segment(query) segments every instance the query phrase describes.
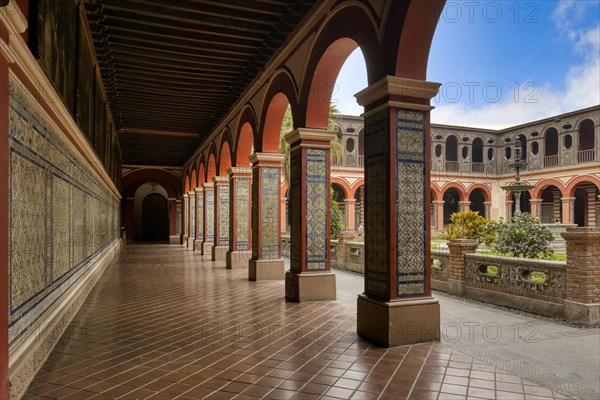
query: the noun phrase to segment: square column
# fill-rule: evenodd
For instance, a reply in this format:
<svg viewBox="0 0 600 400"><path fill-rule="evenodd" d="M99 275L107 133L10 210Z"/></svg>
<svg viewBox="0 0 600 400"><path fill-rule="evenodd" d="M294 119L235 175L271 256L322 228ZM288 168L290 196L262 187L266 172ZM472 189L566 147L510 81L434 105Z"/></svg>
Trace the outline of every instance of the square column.
<svg viewBox="0 0 600 400"><path fill-rule="evenodd" d="M194 250L201 252L204 230L204 188L202 187L195 188L196 198L196 235L194 245Z"/></svg>
<svg viewBox="0 0 600 400"><path fill-rule="evenodd" d="M354 231L357 228L356 223L356 200L353 198L345 198L344 201L346 218L345 225L345 229Z"/></svg>
<svg viewBox="0 0 600 400"><path fill-rule="evenodd" d="M187 247L188 246L189 228L189 200L187 192L186 194L183 194L184 202L184 225L183 238L183 242L186 246Z"/></svg>
<svg viewBox="0 0 600 400"><path fill-rule="evenodd" d="M291 230L290 269L286 274L286 299L297 302L308 301L336 300L336 288L335 277L330 268L330 146L337 133L327 130L300 128L286 135L285 139L290 145L290 200Z"/></svg>
<svg viewBox="0 0 600 400"><path fill-rule="evenodd" d="M573 224L574 218L574 211L575 197L561 197L560 199L562 203L562 224Z"/></svg>
<svg viewBox="0 0 600 400"><path fill-rule="evenodd" d="M464 201L459 201L459 208L461 212L464 212L470 210L470 208L471 202L468 200Z"/></svg>
<svg viewBox="0 0 600 400"><path fill-rule="evenodd" d="M252 257L249 261L249 279L253 281L270 280L284 280L285 268L284 260L281 256L281 233L279 220L280 214L280 192L282 163L284 155L277 153L256 153L249 156L252 167Z"/></svg>
<svg viewBox="0 0 600 400"><path fill-rule="evenodd" d="M212 183L204 183L203 186L204 197L203 218L204 222L203 233L203 239L201 249L202 255L212 255L212 250L215 232L214 213L215 202L214 195L214 187Z"/></svg>
<svg viewBox="0 0 600 400"><path fill-rule="evenodd" d="M491 209L492 203L491 201L489 202L484 202L484 207L485 213L484 217L488 219L491 219ZM541 218L540 219L541 221Z"/></svg>
<svg viewBox="0 0 600 400"><path fill-rule="evenodd" d="M431 202L433 203L435 220L431 222L432 224L435 222L436 230L440 232L444 230L444 200L435 200Z"/></svg>
<svg viewBox="0 0 600 400"><path fill-rule="evenodd" d="M187 247L194 249L195 238L196 232L196 198L195 191L193 190L188 192L189 210L189 228L188 243Z"/></svg>
<svg viewBox="0 0 600 400"><path fill-rule="evenodd" d="M536 218L541 222L542 220L542 199L530 199L531 209L531 215Z"/></svg>
<svg viewBox="0 0 600 400"><path fill-rule="evenodd" d="M440 84L394 76L389 76L356 94L357 102L365 107L365 204L365 292L358 297L357 333L379 344L387 347L440 340L440 310L438 301L432 297L431 293L429 184L430 144L429 100L436 95Z"/></svg>
<svg viewBox="0 0 600 400"><path fill-rule="evenodd" d="M230 198L229 205L229 250L226 255L226 268L230 269L234 267L247 267L251 256L251 195L251 170L247 168L233 167L228 169Z"/></svg>
<svg viewBox="0 0 600 400"><path fill-rule="evenodd" d="M212 261L225 261L227 252L229 249L229 208L230 204L229 180L227 176L213 176L215 201L214 212L214 221L215 227L214 244L212 248Z"/></svg>

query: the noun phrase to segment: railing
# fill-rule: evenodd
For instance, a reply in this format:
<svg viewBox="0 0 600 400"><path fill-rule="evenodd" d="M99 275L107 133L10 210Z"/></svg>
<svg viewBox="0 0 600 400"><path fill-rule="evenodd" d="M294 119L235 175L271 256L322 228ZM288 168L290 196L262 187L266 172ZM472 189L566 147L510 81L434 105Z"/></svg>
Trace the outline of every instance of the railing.
<svg viewBox="0 0 600 400"><path fill-rule="evenodd" d="M559 159L558 155L553 155L549 156L545 156L544 159L544 167L547 168L551 167L555 167L559 165Z"/></svg>
<svg viewBox="0 0 600 400"><path fill-rule="evenodd" d="M459 162L457 161L446 161L445 166L445 170L448 172L458 172L459 170Z"/></svg>
<svg viewBox="0 0 600 400"><path fill-rule="evenodd" d="M431 249L431 263L432 279L435 280L446 282L448 281L449 273L450 253L446 250L435 250Z"/></svg>
<svg viewBox="0 0 600 400"><path fill-rule="evenodd" d="M359 155L358 158L358 167L360 168L364 168L364 155Z"/></svg>
<svg viewBox="0 0 600 400"><path fill-rule="evenodd" d="M595 153L594 149L588 149L586 150L580 150L578 153L578 163L585 163L594 162L595 160Z"/></svg>
<svg viewBox="0 0 600 400"><path fill-rule="evenodd" d="M476 254L467 254L465 258L465 284L485 289L504 292L525 297L529 297L533 294L544 296L547 301L560 302L566 297L566 263L564 262L511 257Z"/></svg>
<svg viewBox="0 0 600 400"><path fill-rule="evenodd" d="M479 173L484 173L485 170L485 166L483 162L472 162L471 165L472 172Z"/></svg>

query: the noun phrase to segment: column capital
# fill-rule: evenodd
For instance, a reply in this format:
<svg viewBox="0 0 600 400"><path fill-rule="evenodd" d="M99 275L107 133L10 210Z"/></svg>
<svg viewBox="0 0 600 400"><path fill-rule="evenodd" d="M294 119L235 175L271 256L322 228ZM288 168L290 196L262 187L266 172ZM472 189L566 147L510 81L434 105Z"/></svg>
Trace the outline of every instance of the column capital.
<svg viewBox="0 0 600 400"><path fill-rule="evenodd" d="M195 190L192 190L188 192L188 195L191 196L195 196Z"/></svg>
<svg viewBox="0 0 600 400"><path fill-rule="evenodd" d="M419 109L425 111L430 111L433 107L429 105L429 100L437 95L439 88L442 84L438 83L396 76L387 76L354 95L360 105L366 108L385 102L387 106L394 106L402 108Z"/></svg>
<svg viewBox="0 0 600 400"><path fill-rule="evenodd" d="M444 205L445 201L443 200L435 200L431 202L433 203L432 204L440 206L438 205Z"/></svg>
<svg viewBox="0 0 600 400"><path fill-rule="evenodd" d="M564 202L575 201L576 198L574 197L561 197L561 201Z"/></svg>
<svg viewBox="0 0 600 400"><path fill-rule="evenodd" d="M483 204L489 206L493 205L492 204L492 202L490 201L486 201L488 202L484 202Z"/></svg>
<svg viewBox="0 0 600 400"><path fill-rule="evenodd" d="M214 188L213 184L209 183L204 183L203 186L205 191L208 190L214 190Z"/></svg>
<svg viewBox="0 0 600 400"><path fill-rule="evenodd" d="M226 170L227 175L231 178L231 177L244 176L251 176L252 174L250 167L231 167Z"/></svg>
<svg viewBox="0 0 600 400"><path fill-rule="evenodd" d="M183 202L181 201L183 200L179 199L174 200L176 201L176 204L180 204Z"/></svg>
<svg viewBox="0 0 600 400"><path fill-rule="evenodd" d="M543 201L543 199L530 199L530 203L542 203Z"/></svg>
<svg viewBox="0 0 600 400"><path fill-rule="evenodd" d="M298 128L285 136L284 138L290 146L308 144L312 147L325 147L329 148L332 140L336 137L337 133L336 131L331 131L326 129Z"/></svg>
<svg viewBox="0 0 600 400"><path fill-rule="evenodd" d="M228 177L226 176L222 176L218 175L220 176L213 176L212 179L213 184L217 185L226 184L229 182Z"/></svg>
<svg viewBox="0 0 600 400"><path fill-rule="evenodd" d="M471 201L469 200L465 200L457 202L460 204L458 205L470 205L471 203Z"/></svg>
<svg viewBox="0 0 600 400"><path fill-rule="evenodd" d="M196 194L201 193L203 192L204 188L201 186L195 188L195 192Z"/></svg>
<svg viewBox="0 0 600 400"><path fill-rule="evenodd" d="M186 199L190 196L186 193L183 194L184 199Z"/></svg>
<svg viewBox="0 0 600 400"><path fill-rule="evenodd" d="M343 199L343 202L347 204L351 204L356 203L356 199L354 198L347 198Z"/></svg>
<svg viewBox="0 0 600 400"><path fill-rule="evenodd" d="M251 162L253 167L259 164L267 164L275 166L281 166L285 156L284 154L276 153L254 153L249 157L250 162Z"/></svg>

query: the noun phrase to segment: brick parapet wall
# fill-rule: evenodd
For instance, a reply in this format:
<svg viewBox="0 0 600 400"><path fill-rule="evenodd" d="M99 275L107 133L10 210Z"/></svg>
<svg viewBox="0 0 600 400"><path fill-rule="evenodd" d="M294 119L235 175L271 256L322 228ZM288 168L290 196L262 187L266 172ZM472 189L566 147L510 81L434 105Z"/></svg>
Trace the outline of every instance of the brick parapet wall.
<svg viewBox="0 0 600 400"><path fill-rule="evenodd" d="M448 279L452 279L460 281L465 281L465 254L475 253L478 246L478 242L468 239L451 239L448 243L448 247L450 255L449 270Z"/></svg>
<svg viewBox="0 0 600 400"><path fill-rule="evenodd" d="M567 291L566 296L567 300L587 304L600 303L600 228L594 227L586 228L569 228L562 235L567 243L567 270L566 279Z"/></svg>

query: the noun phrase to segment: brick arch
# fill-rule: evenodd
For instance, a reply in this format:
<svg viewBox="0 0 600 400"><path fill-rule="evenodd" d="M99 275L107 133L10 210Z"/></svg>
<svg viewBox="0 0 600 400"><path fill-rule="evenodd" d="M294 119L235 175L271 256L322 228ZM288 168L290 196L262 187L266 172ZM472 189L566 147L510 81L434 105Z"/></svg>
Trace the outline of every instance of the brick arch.
<svg viewBox="0 0 600 400"><path fill-rule="evenodd" d="M206 159L204 154L202 153L199 158L198 165L198 186L202 185L205 181L206 169Z"/></svg>
<svg viewBox="0 0 600 400"><path fill-rule="evenodd" d="M441 190L441 189L436 182L431 181L430 184L430 191L432 191L435 195L435 199L432 199L432 201L435 200L441 200L443 195L443 193Z"/></svg>
<svg viewBox="0 0 600 400"><path fill-rule="evenodd" d="M451 183L446 183L441 189L440 191L443 198L443 195L448 189L453 188L457 190L459 194L459 199L460 201L464 201L468 200L467 192L463 185L455 182L449 182Z"/></svg>
<svg viewBox="0 0 600 400"><path fill-rule="evenodd" d="M594 184L600 191L600 178L592 175L583 175L585 176L580 176L573 179L568 183L566 188L564 192L570 197L574 197L578 185L585 182Z"/></svg>
<svg viewBox="0 0 600 400"><path fill-rule="evenodd" d="M564 184L556 179L546 179L537 183L534 188L530 191L532 199L537 199L541 198L541 195L544 189L549 186L556 186L560 191L562 197L565 197L567 192Z"/></svg>
<svg viewBox="0 0 600 400"><path fill-rule="evenodd" d="M263 101L261 112L258 132L254 145L256 152L279 152L279 146L282 122L286 110L289 104L291 109L294 126L300 126L296 123L300 118L300 114L298 104L298 91L297 86L290 72L286 69L279 69L273 76L270 82Z"/></svg>
<svg viewBox="0 0 600 400"><path fill-rule="evenodd" d="M227 128L222 134L219 149L217 161L217 171L218 175L222 176L226 176L226 170L232 166L232 159L231 148L232 138L229 130Z"/></svg>
<svg viewBox="0 0 600 400"><path fill-rule="evenodd" d="M482 190L484 194L484 198L486 202L490 202L491 200L491 193L490 189L486 186L482 184L477 184L470 186L467 193L466 200L468 200L473 192L477 189L481 189Z"/></svg>
<svg viewBox="0 0 600 400"><path fill-rule="evenodd" d="M209 149L208 156L208 160L206 166L206 177L205 182L209 183L212 182L212 177L217 175L218 171L217 170L217 149L215 143L211 142Z"/></svg>
<svg viewBox="0 0 600 400"><path fill-rule="evenodd" d="M355 197L356 193L360 188L361 187L365 185L365 181L364 178L361 178L357 180L352 186L351 198Z"/></svg>
<svg viewBox="0 0 600 400"><path fill-rule="evenodd" d="M335 184L341 187L344 192L345 198L350 198L348 194L353 193L351 188L349 184L344 180L338 177L332 177L330 181L331 184Z"/></svg>
<svg viewBox="0 0 600 400"><path fill-rule="evenodd" d="M190 182L190 191L196 188L197 186L197 173L195 169L193 169L192 172Z"/></svg>
<svg viewBox="0 0 600 400"><path fill-rule="evenodd" d="M190 180L189 175L186 174L185 178L184 189L184 193L185 193L189 192L190 188Z"/></svg>
<svg viewBox="0 0 600 400"><path fill-rule="evenodd" d="M236 131L233 135L232 142L230 143L232 151L232 159L233 165L240 166L250 165L248 159L257 140L258 124L256 113L253 107L249 103L243 108L238 121Z"/></svg>
<svg viewBox="0 0 600 400"><path fill-rule="evenodd" d="M350 54L359 46L365 59L368 82L373 83L385 75L376 75L372 72L381 61L381 49L379 43L377 24L371 11L365 6L358 3L343 4L330 13L328 17L322 24L310 53L303 77L300 93L300 103L302 111L301 120L295 121L301 126L312 128L326 128L328 120L331 98L339 72ZM355 28L360 25L360 29Z"/></svg>

